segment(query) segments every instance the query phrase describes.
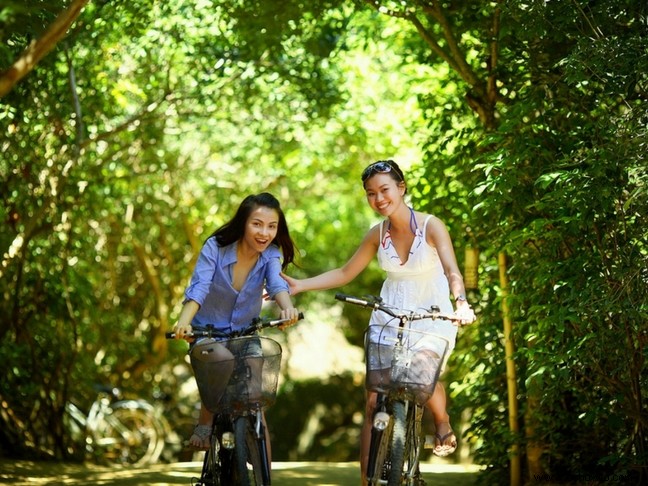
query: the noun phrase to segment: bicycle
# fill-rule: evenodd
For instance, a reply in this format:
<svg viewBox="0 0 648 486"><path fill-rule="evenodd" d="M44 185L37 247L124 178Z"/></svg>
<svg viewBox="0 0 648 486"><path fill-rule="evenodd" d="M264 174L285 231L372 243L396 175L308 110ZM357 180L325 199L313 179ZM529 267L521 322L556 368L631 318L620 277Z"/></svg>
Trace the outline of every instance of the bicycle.
<svg viewBox="0 0 648 486"><path fill-rule="evenodd" d="M83 453L92 457L95 462L108 465L118 464L141 465L157 462L165 446L165 440L170 428L156 412L154 406L142 399L121 399L121 392L118 388L102 385L95 385L97 396L86 414L70 400L65 405L65 421L71 436L75 442L85 444Z"/></svg>
<svg viewBox="0 0 648 486"><path fill-rule="evenodd" d="M442 336L410 328L412 321L424 319L439 319L457 321L456 316L441 314L438 307L433 307L428 311L418 313L385 305L380 297L370 296L362 298L337 293L335 298L344 302L385 312L398 321L398 325L369 325L365 336L366 350L366 369L365 386L367 390L377 392L376 406L373 413L371 434L366 474L368 485L385 485L392 486L425 484L420 476L419 459L424 439L422 435L422 422L424 405L433 393L449 347L449 341Z"/></svg>
<svg viewBox="0 0 648 486"><path fill-rule="evenodd" d="M257 334L263 329L277 327L288 320L255 318L244 330L232 332L220 331L210 324L205 331L193 331L189 336L195 338L207 338L195 343L191 351L190 357L201 399L206 408L214 414L209 448L205 453L201 475L194 486L271 485L270 459L267 447L268 443L262 412L275 402L282 352L281 345L277 341ZM176 338L173 332L165 334L168 339ZM298 319L303 319L301 312Z"/></svg>

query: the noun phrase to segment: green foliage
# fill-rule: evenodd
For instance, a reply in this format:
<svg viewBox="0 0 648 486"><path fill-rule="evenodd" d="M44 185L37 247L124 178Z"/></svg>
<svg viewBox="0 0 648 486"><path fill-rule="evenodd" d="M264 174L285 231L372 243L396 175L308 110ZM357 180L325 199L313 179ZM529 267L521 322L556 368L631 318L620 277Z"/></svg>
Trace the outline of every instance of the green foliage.
<svg viewBox="0 0 648 486"><path fill-rule="evenodd" d="M479 329L470 331L465 355L458 360L458 377L465 371L464 384L456 388L455 406L473 408L468 438L476 445L475 461L492 465L488 482L506 482L507 451L511 443L540 444L544 471L568 481L595 474L602 477L615 473L631 478L635 469L645 463L646 431L641 416L645 416L646 376L645 348L647 237L646 226L645 153L647 111L645 93L646 44L637 37L639 28L628 9L583 11L576 24L562 11L552 11L552 7L568 8L566 4L550 3L531 12L511 9L507 12L520 20L519 29L508 33L519 41L506 44L511 53L527 60L524 73L511 88L516 94L516 102L502 107L499 128L483 140L481 153L475 154L484 177L471 197L476 210L469 224L481 243L482 255L494 259L500 250L509 254L513 314L521 408L520 424L527 437L512 437L501 417L506 405L503 355L491 353L499 346L498 293L496 268L483 267L481 300L492 305L482 308ZM581 36L586 24L599 38ZM552 36L543 35L551 28Z"/></svg>
<svg viewBox="0 0 648 486"><path fill-rule="evenodd" d="M158 4L143 1L92 3L87 7L66 39L2 100L0 143L5 155L0 163L1 213L6 229L0 235L2 310L0 360L8 376L1 383L0 440L3 452L68 457L73 450L62 421L63 404L70 399L90 402L94 382L108 383L147 397L153 389L173 390L180 378L168 372L168 362L180 362L183 350L166 344L163 334L174 322L201 240L229 217L246 193L270 190L282 200L294 236L302 251L301 272L342 264L341 254L350 255L360 238L352 229L348 238L339 238L341 227L366 228L370 217L354 176L376 155L367 142L382 132L379 115L370 108L401 100L402 92L367 90L367 67L356 69L350 81L334 86L356 93L336 108L336 118L329 120L320 116L337 97L320 93L320 81L294 76L293 68L306 69L316 61L285 55L285 67L266 62L262 51L249 60L231 56L239 32L231 29L232 19L220 9L181 1ZM25 48L24 32L17 29L10 34L14 57ZM407 136L398 118L383 119L398 137ZM380 148L391 153L394 142L386 137ZM336 69L327 69L327 75L339 80ZM299 47L286 45L286 54L293 54ZM356 50L344 63L361 58ZM360 105L365 110L364 119L355 115ZM395 61L387 55L384 67Z"/></svg>
<svg viewBox="0 0 648 486"><path fill-rule="evenodd" d="M438 215L449 227L461 263L464 245L481 249L480 287L470 295L478 310L479 324L462 331L446 377L455 424L462 409L471 413L465 443L470 445L475 462L489 466L484 480L492 485L508 482L510 446L518 443L530 469L534 447L539 448L542 471L571 482L587 474L632 473L646 466L646 339L648 264L646 141L647 114L645 8L635 2L466 2L428 5L386 1L379 12L363 2L291 1L280 8L272 1L121 1L89 3L66 38L0 102L0 219L0 275L0 364L5 372L0 384L0 443L5 452L64 456L70 452L61 418L63 404L72 396L89 400L93 381L107 381L145 395L155 388L173 391L182 378L169 371L169 363L180 363L183 349L167 345L162 333L173 323L201 240L229 217L244 195L269 189L281 199L301 255L290 275L307 276L344 264L375 219L366 205L357 175L373 160L393 156L408 169L408 190L414 206ZM272 446L281 458L356 459L352 446L362 410L361 386L345 376L323 384L290 382L269 414L274 434L287 433ZM0 66L7 67L64 7L65 2L5 2L0 10ZM505 418L508 407L500 309L502 295L496 262L499 252L507 253L520 405L520 435L510 433ZM374 265L342 291L359 294L378 293L382 276ZM344 308L350 342L360 344L367 316L362 310ZM297 305L307 311L313 301L333 305L332 291L296 296ZM413 27L409 13L414 13L441 51ZM451 53L452 42L464 64L448 64L439 53Z"/></svg>

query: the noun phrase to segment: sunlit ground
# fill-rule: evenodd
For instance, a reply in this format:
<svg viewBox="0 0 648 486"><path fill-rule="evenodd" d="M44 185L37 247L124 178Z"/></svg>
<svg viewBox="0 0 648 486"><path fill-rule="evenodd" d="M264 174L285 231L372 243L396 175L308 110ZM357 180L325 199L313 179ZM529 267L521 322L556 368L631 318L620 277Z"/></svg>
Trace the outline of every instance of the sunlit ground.
<svg viewBox="0 0 648 486"><path fill-rule="evenodd" d="M109 485L132 486L145 484L149 486L191 485L193 480L200 472L201 462L189 462L157 465L143 468L127 468L111 469L88 465L66 464L51 462L33 462L23 461L13 462L3 459L0 462L0 483L18 485ZM310 462L294 463L277 463L273 465L272 485L283 486L342 486L359 484L359 463L314 463ZM476 484L478 467L440 464L424 464L422 467L423 475L429 485L440 486L470 486Z"/></svg>

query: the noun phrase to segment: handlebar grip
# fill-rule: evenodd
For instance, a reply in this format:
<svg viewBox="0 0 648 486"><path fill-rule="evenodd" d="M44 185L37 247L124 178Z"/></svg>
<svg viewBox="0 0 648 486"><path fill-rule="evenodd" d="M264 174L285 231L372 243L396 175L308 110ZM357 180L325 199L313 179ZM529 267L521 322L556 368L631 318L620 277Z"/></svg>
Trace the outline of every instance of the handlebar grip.
<svg viewBox="0 0 648 486"><path fill-rule="evenodd" d="M341 293L337 293L335 296L335 299L345 302L355 304L360 306L369 307L373 307L374 304L364 299L360 299L356 297Z"/></svg>

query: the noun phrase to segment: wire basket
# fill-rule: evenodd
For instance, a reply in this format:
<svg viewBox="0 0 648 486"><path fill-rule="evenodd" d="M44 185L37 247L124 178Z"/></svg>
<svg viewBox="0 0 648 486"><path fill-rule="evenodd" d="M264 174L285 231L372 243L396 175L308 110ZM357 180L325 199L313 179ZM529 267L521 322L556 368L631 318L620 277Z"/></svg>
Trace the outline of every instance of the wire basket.
<svg viewBox="0 0 648 486"><path fill-rule="evenodd" d="M260 406L264 408L273 404L276 396L278 378L280 370L282 349L279 343L269 338L258 336L246 336L223 341L217 341L213 339L205 339L194 345L190 354L190 358L202 402L209 411L217 413L243 412Z"/></svg>
<svg viewBox="0 0 648 486"><path fill-rule="evenodd" d="M422 405L432 394L442 369L450 341L440 335L409 328L400 329L402 336L399 340L399 328L392 326L373 325L368 328L365 338L366 348L366 376L365 385L367 390L383 393L395 394L399 397L415 400Z"/></svg>

